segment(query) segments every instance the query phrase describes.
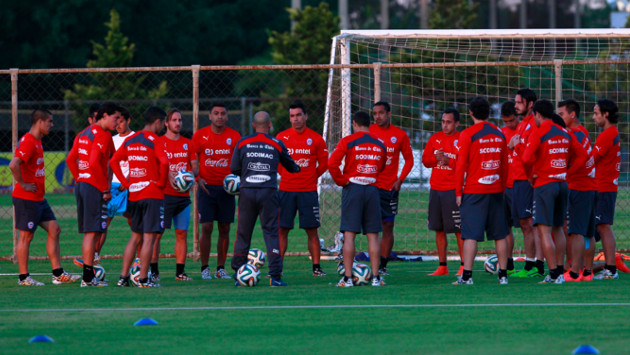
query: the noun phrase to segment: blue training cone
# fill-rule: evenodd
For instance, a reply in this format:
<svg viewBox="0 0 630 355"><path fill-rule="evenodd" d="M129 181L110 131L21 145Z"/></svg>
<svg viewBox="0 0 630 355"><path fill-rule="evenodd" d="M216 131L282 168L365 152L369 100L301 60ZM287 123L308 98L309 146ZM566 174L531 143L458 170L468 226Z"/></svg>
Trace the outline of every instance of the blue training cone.
<svg viewBox="0 0 630 355"><path fill-rule="evenodd" d="M581 345L577 347L573 352L574 355L581 354L600 354L600 352L595 348L589 345Z"/></svg>
<svg viewBox="0 0 630 355"><path fill-rule="evenodd" d="M158 325L158 322L150 318L143 318L134 323L134 326L139 326L154 325Z"/></svg>
<svg viewBox="0 0 630 355"><path fill-rule="evenodd" d="M54 340L48 336L46 335L36 335L29 340L29 343L40 342L54 342Z"/></svg>

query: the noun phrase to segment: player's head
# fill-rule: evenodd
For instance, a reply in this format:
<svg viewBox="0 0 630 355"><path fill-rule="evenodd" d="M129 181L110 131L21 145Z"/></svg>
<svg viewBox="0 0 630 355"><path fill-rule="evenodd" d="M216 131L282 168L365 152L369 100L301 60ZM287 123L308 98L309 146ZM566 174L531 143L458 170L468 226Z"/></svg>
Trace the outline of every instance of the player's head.
<svg viewBox="0 0 630 355"><path fill-rule="evenodd" d="M611 100L607 99L599 99L594 107L594 111L593 118L597 126L601 127L605 126L607 122L611 124L618 124L618 113L619 109L615 102Z"/></svg>
<svg viewBox="0 0 630 355"><path fill-rule="evenodd" d="M517 91L515 99L515 109L517 114L523 116L528 115L531 110L533 104L537 101L537 97L534 91L528 88L524 88Z"/></svg>
<svg viewBox="0 0 630 355"><path fill-rule="evenodd" d="M469 107L469 114L475 119L484 121L488 119L490 112L490 106L488 102L485 98L481 97L476 97L470 102Z"/></svg>
<svg viewBox="0 0 630 355"><path fill-rule="evenodd" d="M556 113L553 113L551 117L551 120L556 124L564 128L568 128L566 124L560 115Z"/></svg>
<svg viewBox="0 0 630 355"><path fill-rule="evenodd" d="M458 110L454 108L450 107L445 109L442 115L442 120L441 122L442 126L442 130L446 135L450 135L454 134L458 125L460 121L460 114Z"/></svg>
<svg viewBox="0 0 630 355"><path fill-rule="evenodd" d="M510 129L515 129L519 122L516 116L515 105L514 101L508 100L502 104L501 109L501 118L506 127Z"/></svg>
<svg viewBox="0 0 630 355"><path fill-rule="evenodd" d="M558 105L557 113L563 120L568 127L572 127L578 123L580 111L580 107L579 103L575 100L571 99L561 101Z"/></svg>
<svg viewBox="0 0 630 355"><path fill-rule="evenodd" d="M224 103L216 102L211 106L209 116L210 121L212 126L216 128L223 128L226 123L228 118L226 105Z"/></svg>
<svg viewBox="0 0 630 355"><path fill-rule="evenodd" d="M145 127L144 129L154 133L159 134L162 130L163 126L166 115L166 112L160 108L156 106L152 106L147 108L143 115L145 123Z"/></svg>
<svg viewBox="0 0 630 355"><path fill-rule="evenodd" d="M114 131L118 122L120 115L121 109L116 103L112 102L104 102L99 108L96 115L96 124L99 124L102 128L107 130Z"/></svg>
<svg viewBox="0 0 630 355"><path fill-rule="evenodd" d="M117 122L116 129L117 133L125 135L126 133L130 132L130 128L129 126L131 118L131 115L129 111L126 107L120 107L120 116Z"/></svg>
<svg viewBox="0 0 630 355"><path fill-rule="evenodd" d="M358 111L353 114L352 118L353 128L358 128L369 129L370 122L370 118L369 114L364 111Z"/></svg>
<svg viewBox="0 0 630 355"><path fill-rule="evenodd" d="M88 122L90 125L95 123L96 121L96 116L101 105L98 103L94 103L90 105L89 109Z"/></svg>
<svg viewBox="0 0 630 355"><path fill-rule="evenodd" d="M181 130L182 124L182 118L181 113L176 107L167 111L166 116L165 126L167 131L179 135Z"/></svg>
<svg viewBox="0 0 630 355"><path fill-rule="evenodd" d="M289 115L290 121L292 128L300 132L306 127L306 121L308 118L304 104L300 101L296 101L289 106Z"/></svg>
<svg viewBox="0 0 630 355"><path fill-rule="evenodd" d="M271 127L271 118L269 114L267 112L263 111L257 111L253 117L253 121L252 125L256 132L261 133L268 133Z"/></svg>
<svg viewBox="0 0 630 355"><path fill-rule="evenodd" d="M390 124L391 116L391 108L389 103L385 101L380 101L373 104L372 114L375 122L378 126L382 127L386 127Z"/></svg>
<svg viewBox="0 0 630 355"><path fill-rule="evenodd" d="M536 101L532 106L532 111L534 115L534 119L537 126L539 126L544 121L548 119L552 119L554 112L554 105L548 100L541 99Z"/></svg>
<svg viewBox="0 0 630 355"><path fill-rule="evenodd" d="M42 137L48 134L53 126L52 115L50 111L43 109L35 109L31 114L31 119L32 129L35 129Z"/></svg>

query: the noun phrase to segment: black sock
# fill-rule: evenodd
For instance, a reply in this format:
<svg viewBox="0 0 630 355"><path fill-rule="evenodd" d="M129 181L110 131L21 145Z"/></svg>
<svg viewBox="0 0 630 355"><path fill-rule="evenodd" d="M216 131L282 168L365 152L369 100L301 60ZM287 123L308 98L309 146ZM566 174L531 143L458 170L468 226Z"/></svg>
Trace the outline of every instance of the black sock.
<svg viewBox="0 0 630 355"><path fill-rule="evenodd" d="M468 270L464 269L462 276L462 280L466 281L472 277L472 270Z"/></svg>
<svg viewBox="0 0 630 355"><path fill-rule="evenodd" d="M499 278L506 277L507 277L507 269L499 269L498 276Z"/></svg>
<svg viewBox="0 0 630 355"><path fill-rule="evenodd" d="M564 267L562 265L558 265L557 267L557 271L558 275L563 275L564 273Z"/></svg>
<svg viewBox="0 0 630 355"><path fill-rule="evenodd" d="M542 260L536 260L536 266L537 270L540 275L544 275L545 271L544 265L544 261Z"/></svg>
<svg viewBox="0 0 630 355"><path fill-rule="evenodd" d="M312 268L313 270L314 271L320 269L321 269L321 268L320 264L313 264Z"/></svg>
<svg viewBox="0 0 630 355"><path fill-rule="evenodd" d="M605 265L605 268L608 270L614 275L617 271L616 265Z"/></svg>
<svg viewBox="0 0 630 355"><path fill-rule="evenodd" d="M349 277L344 275L344 281L346 282L352 278Z"/></svg>
<svg viewBox="0 0 630 355"><path fill-rule="evenodd" d="M524 270L528 271L532 270L535 265L535 261L526 260L526 264L525 265Z"/></svg>
<svg viewBox="0 0 630 355"><path fill-rule="evenodd" d="M387 267L388 259L389 258L383 257L381 255L380 260L380 268L385 268Z"/></svg>
<svg viewBox="0 0 630 355"><path fill-rule="evenodd" d="M592 270L588 269L583 271L583 276L588 276L592 274Z"/></svg>
<svg viewBox="0 0 630 355"><path fill-rule="evenodd" d="M447 262L439 262L439 266L447 266Z"/></svg>
<svg viewBox="0 0 630 355"><path fill-rule="evenodd" d="M56 277L58 277L62 275L64 271L64 269L62 268L52 269L52 274Z"/></svg>
<svg viewBox="0 0 630 355"><path fill-rule="evenodd" d="M93 266L84 264L83 269L83 281L87 282L86 283L90 282L94 279L95 275L94 276Z"/></svg>
<svg viewBox="0 0 630 355"><path fill-rule="evenodd" d="M507 270L514 270L515 266L514 268L514 260L511 256L507 261L508 261L507 266Z"/></svg>
<svg viewBox="0 0 630 355"><path fill-rule="evenodd" d="M28 273L24 274L19 274L19 279L20 281L24 281L27 277L29 277L30 274Z"/></svg>
<svg viewBox="0 0 630 355"><path fill-rule="evenodd" d="M138 282L140 283L144 283L144 284L148 283L148 278L142 278L144 279L139 279Z"/></svg>
<svg viewBox="0 0 630 355"><path fill-rule="evenodd" d="M225 268L224 265L218 265L216 269L216 271L218 271ZM206 267L207 269L207 266Z"/></svg>
<svg viewBox="0 0 630 355"><path fill-rule="evenodd" d="M130 281L130 276L122 276L121 274L120 279L123 280Z"/></svg>
<svg viewBox="0 0 630 355"><path fill-rule="evenodd" d="M203 271L209 268L209 265L205 264L207 265L202 265L201 268L202 273Z"/></svg>
<svg viewBox="0 0 630 355"><path fill-rule="evenodd" d="M554 269L550 269L549 274L549 275L551 278L552 279L557 279L561 273L560 272L558 267Z"/></svg>
<svg viewBox="0 0 630 355"><path fill-rule="evenodd" d="M572 271L569 272L569 273L571 277L571 278L575 279L579 278L579 274Z"/></svg>
<svg viewBox="0 0 630 355"><path fill-rule="evenodd" d="M185 264L176 264L176 276L184 273Z"/></svg>
<svg viewBox="0 0 630 355"><path fill-rule="evenodd" d="M159 275L159 272L158 263L151 263L150 266L151 273L154 275Z"/></svg>
<svg viewBox="0 0 630 355"><path fill-rule="evenodd" d="M460 262L460 266L463 266L465 264L462 262Z"/></svg>

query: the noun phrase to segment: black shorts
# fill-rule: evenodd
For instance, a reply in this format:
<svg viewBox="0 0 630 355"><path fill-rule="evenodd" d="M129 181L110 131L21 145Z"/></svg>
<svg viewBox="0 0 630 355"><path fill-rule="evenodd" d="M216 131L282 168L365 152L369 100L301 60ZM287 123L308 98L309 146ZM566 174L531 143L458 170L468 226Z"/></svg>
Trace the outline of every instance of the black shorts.
<svg viewBox="0 0 630 355"><path fill-rule="evenodd" d="M319 204L317 191L300 192L280 191L278 193L280 210L279 215L279 227L283 228L292 229L294 228L294 222L296 214L299 210L299 228L306 229L319 228L320 226Z"/></svg>
<svg viewBox="0 0 630 355"><path fill-rule="evenodd" d="M197 208L199 215L199 223L211 223L215 221L222 223L234 223L235 208L236 210L235 196L231 195L224 191L223 186L205 185L210 194L206 194L201 188L198 188L197 197Z"/></svg>
<svg viewBox="0 0 630 355"><path fill-rule="evenodd" d="M447 233L457 233L461 232L461 217L459 208L456 203L455 190L441 191L431 189L429 197L428 218L428 229L435 231L443 231Z"/></svg>
<svg viewBox="0 0 630 355"><path fill-rule="evenodd" d="M44 222L52 220L57 220L51 208L46 199L39 201L35 201L12 197L15 213L15 222L17 230L32 232L36 230L37 226Z"/></svg>
<svg viewBox="0 0 630 355"><path fill-rule="evenodd" d="M389 190L379 189L380 201L382 220L387 221L394 222L395 217L398 213L398 209L399 191L395 191Z"/></svg>
<svg viewBox="0 0 630 355"><path fill-rule="evenodd" d="M503 204L503 193L493 193L491 194L464 194L462 198L462 202L460 206L461 219L462 239L471 239L479 241L484 241L484 232L488 240L499 240L505 238L509 232Z"/></svg>
<svg viewBox="0 0 630 355"><path fill-rule="evenodd" d="M529 181L525 180L516 180L513 184L512 215L517 217L517 219L521 219L533 217L533 188Z"/></svg>
<svg viewBox="0 0 630 355"><path fill-rule="evenodd" d="M589 238L593 237L595 232L595 207L597 196L597 191L585 191L569 190L569 199L567 211L567 216L568 234L578 234L584 237Z"/></svg>
<svg viewBox="0 0 630 355"><path fill-rule="evenodd" d="M103 198L103 194L95 187L87 183L80 182L75 185L75 196L77 203L77 211L78 229L79 233L104 232L107 230L108 204Z"/></svg>
<svg viewBox="0 0 630 355"><path fill-rule="evenodd" d="M506 216L509 227L521 228L520 221L518 217L513 208L513 200L514 192L513 188L506 188L504 192L504 204L506 212Z"/></svg>
<svg viewBox="0 0 630 355"><path fill-rule="evenodd" d="M135 233L164 233L164 200L160 199L144 199L137 201L128 201L128 210L131 214L131 230Z"/></svg>
<svg viewBox="0 0 630 355"><path fill-rule="evenodd" d="M340 232L346 231L365 234L370 233L378 233L382 231L380 201L380 196L377 187L370 185L360 185L351 183L343 187L342 194Z"/></svg>
<svg viewBox="0 0 630 355"><path fill-rule="evenodd" d="M170 229L174 217L177 216L186 209L191 203L190 197L186 196L174 196L164 194L164 229Z"/></svg>
<svg viewBox="0 0 630 355"><path fill-rule="evenodd" d="M597 200L595 210L595 225L606 224L613 225L617 192L598 192L597 196Z"/></svg>
<svg viewBox="0 0 630 355"><path fill-rule="evenodd" d="M533 210L534 208L533 224L536 225L540 224L550 226L563 227L564 225L566 215L568 198L568 186L566 182L551 182L544 185L534 188L534 197Z"/></svg>

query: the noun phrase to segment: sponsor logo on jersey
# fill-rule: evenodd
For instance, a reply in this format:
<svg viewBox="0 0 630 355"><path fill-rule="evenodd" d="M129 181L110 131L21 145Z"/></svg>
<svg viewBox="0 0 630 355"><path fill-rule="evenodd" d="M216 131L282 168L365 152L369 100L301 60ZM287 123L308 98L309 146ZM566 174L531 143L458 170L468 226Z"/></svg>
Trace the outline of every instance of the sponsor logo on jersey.
<svg viewBox="0 0 630 355"><path fill-rule="evenodd" d="M145 168L131 168L129 172L130 177L138 178L143 177L147 175L146 170Z"/></svg>
<svg viewBox="0 0 630 355"><path fill-rule="evenodd" d="M79 148L78 151L78 153L84 155L88 155L88 154L87 150L83 148Z"/></svg>
<svg viewBox="0 0 630 355"><path fill-rule="evenodd" d="M229 145L233 144L232 143L232 139L231 138L227 138L226 140L226 144Z"/></svg>
<svg viewBox="0 0 630 355"><path fill-rule="evenodd" d="M131 155L129 156L128 157L128 161L148 161L148 157L147 156L143 156Z"/></svg>
<svg viewBox="0 0 630 355"><path fill-rule="evenodd" d="M180 158L186 158L188 157L188 153L187 152L183 152L175 153L166 152L167 158L167 159Z"/></svg>
<svg viewBox="0 0 630 355"><path fill-rule="evenodd" d="M80 171L81 170L85 170L89 168L89 163L86 161L84 161L80 160L78 166Z"/></svg>
<svg viewBox="0 0 630 355"><path fill-rule="evenodd" d="M498 160L490 160L486 161L483 161L481 164L481 168L485 170L495 170L499 168L500 168L500 161Z"/></svg>
<svg viewBox="0 0 630 355"><path fill-rule="evenodd" d="M479 183L489 185L494 183L500 179L500 176L497 174L493 174L495 175L488 175L483 177L478 180Z"/></svg>
<svg viewBox="0 0 630 355"><path fill-rule="evenodd" d="M129 151L147 151L147 148L143 146L128 146L127 149Z"/></svg>
<svg viewBox="0 0 630 355"><path fill-rule="evenodd" d="M142 181L140 182L134 183L129 186L129 192L136 192L140 191L150 185L150 182L148 181Z"/></svg>
<svg viewBox="0 0 630 355"><path fill-rule="evenodd" d="M309 163L309 159L305 158L301 158L296 161L296 164L300 166L302 168L308 167L310 165Z"/></svg>
<svg viewBox="0 0 630 355"><path fill-rule="evenodd" d="M616 163L616 171L620 171L620 163Z"/></svg>
<svg viewBox="0 0 630 355"><path fill-rule="evenodd" d="M552 159L550 163L551 167L554 168L562 169L567 167L567 163L566 159Z"/></svg>
<svg viewBox="0 0 630 355"><path fill-rule="evenodd" d="M375 174L378 172L378 168L376 165L368 164L361 164L357 165L357 172L359 173L366 174Z"/></svg>
<svg viewBox="0 0 630 355"><path fill-rule="evenodd" d="M257 171L261 172L270 171L271 169L270 165L265 163L255 162L249 162L247 168L248 170Z"/></svg>
<svg viewBox="0 0 630 355"><path fill-rule="evenodd" d="M499 153L503 150L501 148L497 147L489 147L487 148L481 148L479 151L480 154L495 153Z"/></svg>
<svg viewBox="0 0 630 355"><path fill-rule="evenodd" d="M210 156L215 154L220 155L232 154L231 153L229 149L219 149L215 150L206 148L204 152L205 154Z"/></svg>
<svg viewBox="0 0 630 355"><path fill-rule="evenodd" d="M288 152L290 155L297 154L306 154L310 155L311 154L311 150L309 149L299 149L287 148Z"/></svg>
<svg viewBox="0 0 630 355"><path fill-rule="evenodd" d="M78 177L78 179L89 179L91 176L91 174L89 173L80 173Z"/></svg>
<svg viewBox="0 0 630 355"><path fill-rule="evenodd" d="M45 169L41 168L43 169L38 169L35 173L35 177L45 177Z"/></svg>
<svg viewBox="0 0 630 355"><path fill-rule="evenodd" d="M252 152L247 152L246 155L247 158L260 158L273 159L273 155L268 153Z"/></svg>
<svg viewBox="0 0 630 355"><path fill-rule="evenodd" d="M180 162L176 164L170 164L169 167L169 171L177 172L182 171L187 171L188 164L185 162Z"/></svg>
<svg viewBox="0 0 630 355"><path fill-rule="evenodd" d="M229 159L225 158L218 160L213 160L209 158L204 162L204 164L205 166L210 167L227 167L228 165L228 160Z"/></svg>
<svg viewBox="0 0 630 355"><path fill-rule="evenodd" d="M560 174L556 174L550 175L547 177L554 179L565 181L566 179L566 173L562 173Z"/></svg>
<svg viewBox="0 0 630 355"><path fill-rule="evenodd" d="M351 177L349 180L350 182L361 185L368 185L372 184L376 182L376 178L370 177L366 177L358 176L356 177Z"/></svg>
<svg viewBox="0 0 630 355"><path fill-rule="evenodd" d="M259 183L263 183L268 181L271 180L271 177L267 175L253 175L246 177L246 179L245 180L250 183L258 184Z"/></svg>
<svg viewBox="0 0 630 355"><path fill-rule="evenodd" d="M36 162L37 165L43 164L45 160L44 159L43 157L39 158L38 158Z"/></svg>
<svg viewBox="0 0 630 355"><path fill-rule="evenodd" d="M393 153L395 152L395 148L393 147L386 147L387 154L388 153Z"/></svg>
<svg viewBox="0 0 630 355"><path fill-rule="evenodd" d="M568 148L552 148L548 150L549 155L550 154L555 154L568 153Z"/></svg>
<svg viewBox="0 0 630 355"><path fill-rule="evenodd" d="M188 146L185 142L182 146L182 147L184 150L188 150Z"/></svg>
<svg viewBox="0 0 630 355"><path fill-rule="evenodd" d="M367 154L359 154L355 156L356 159L363 160L381 160L381 155Z"/></svg>
<svg viewBox="0 0 630 355"><path fill-rule="evenodd" d="M390 138L391 143L395 144L397 142L397 138L393 136Z"/></svg>

